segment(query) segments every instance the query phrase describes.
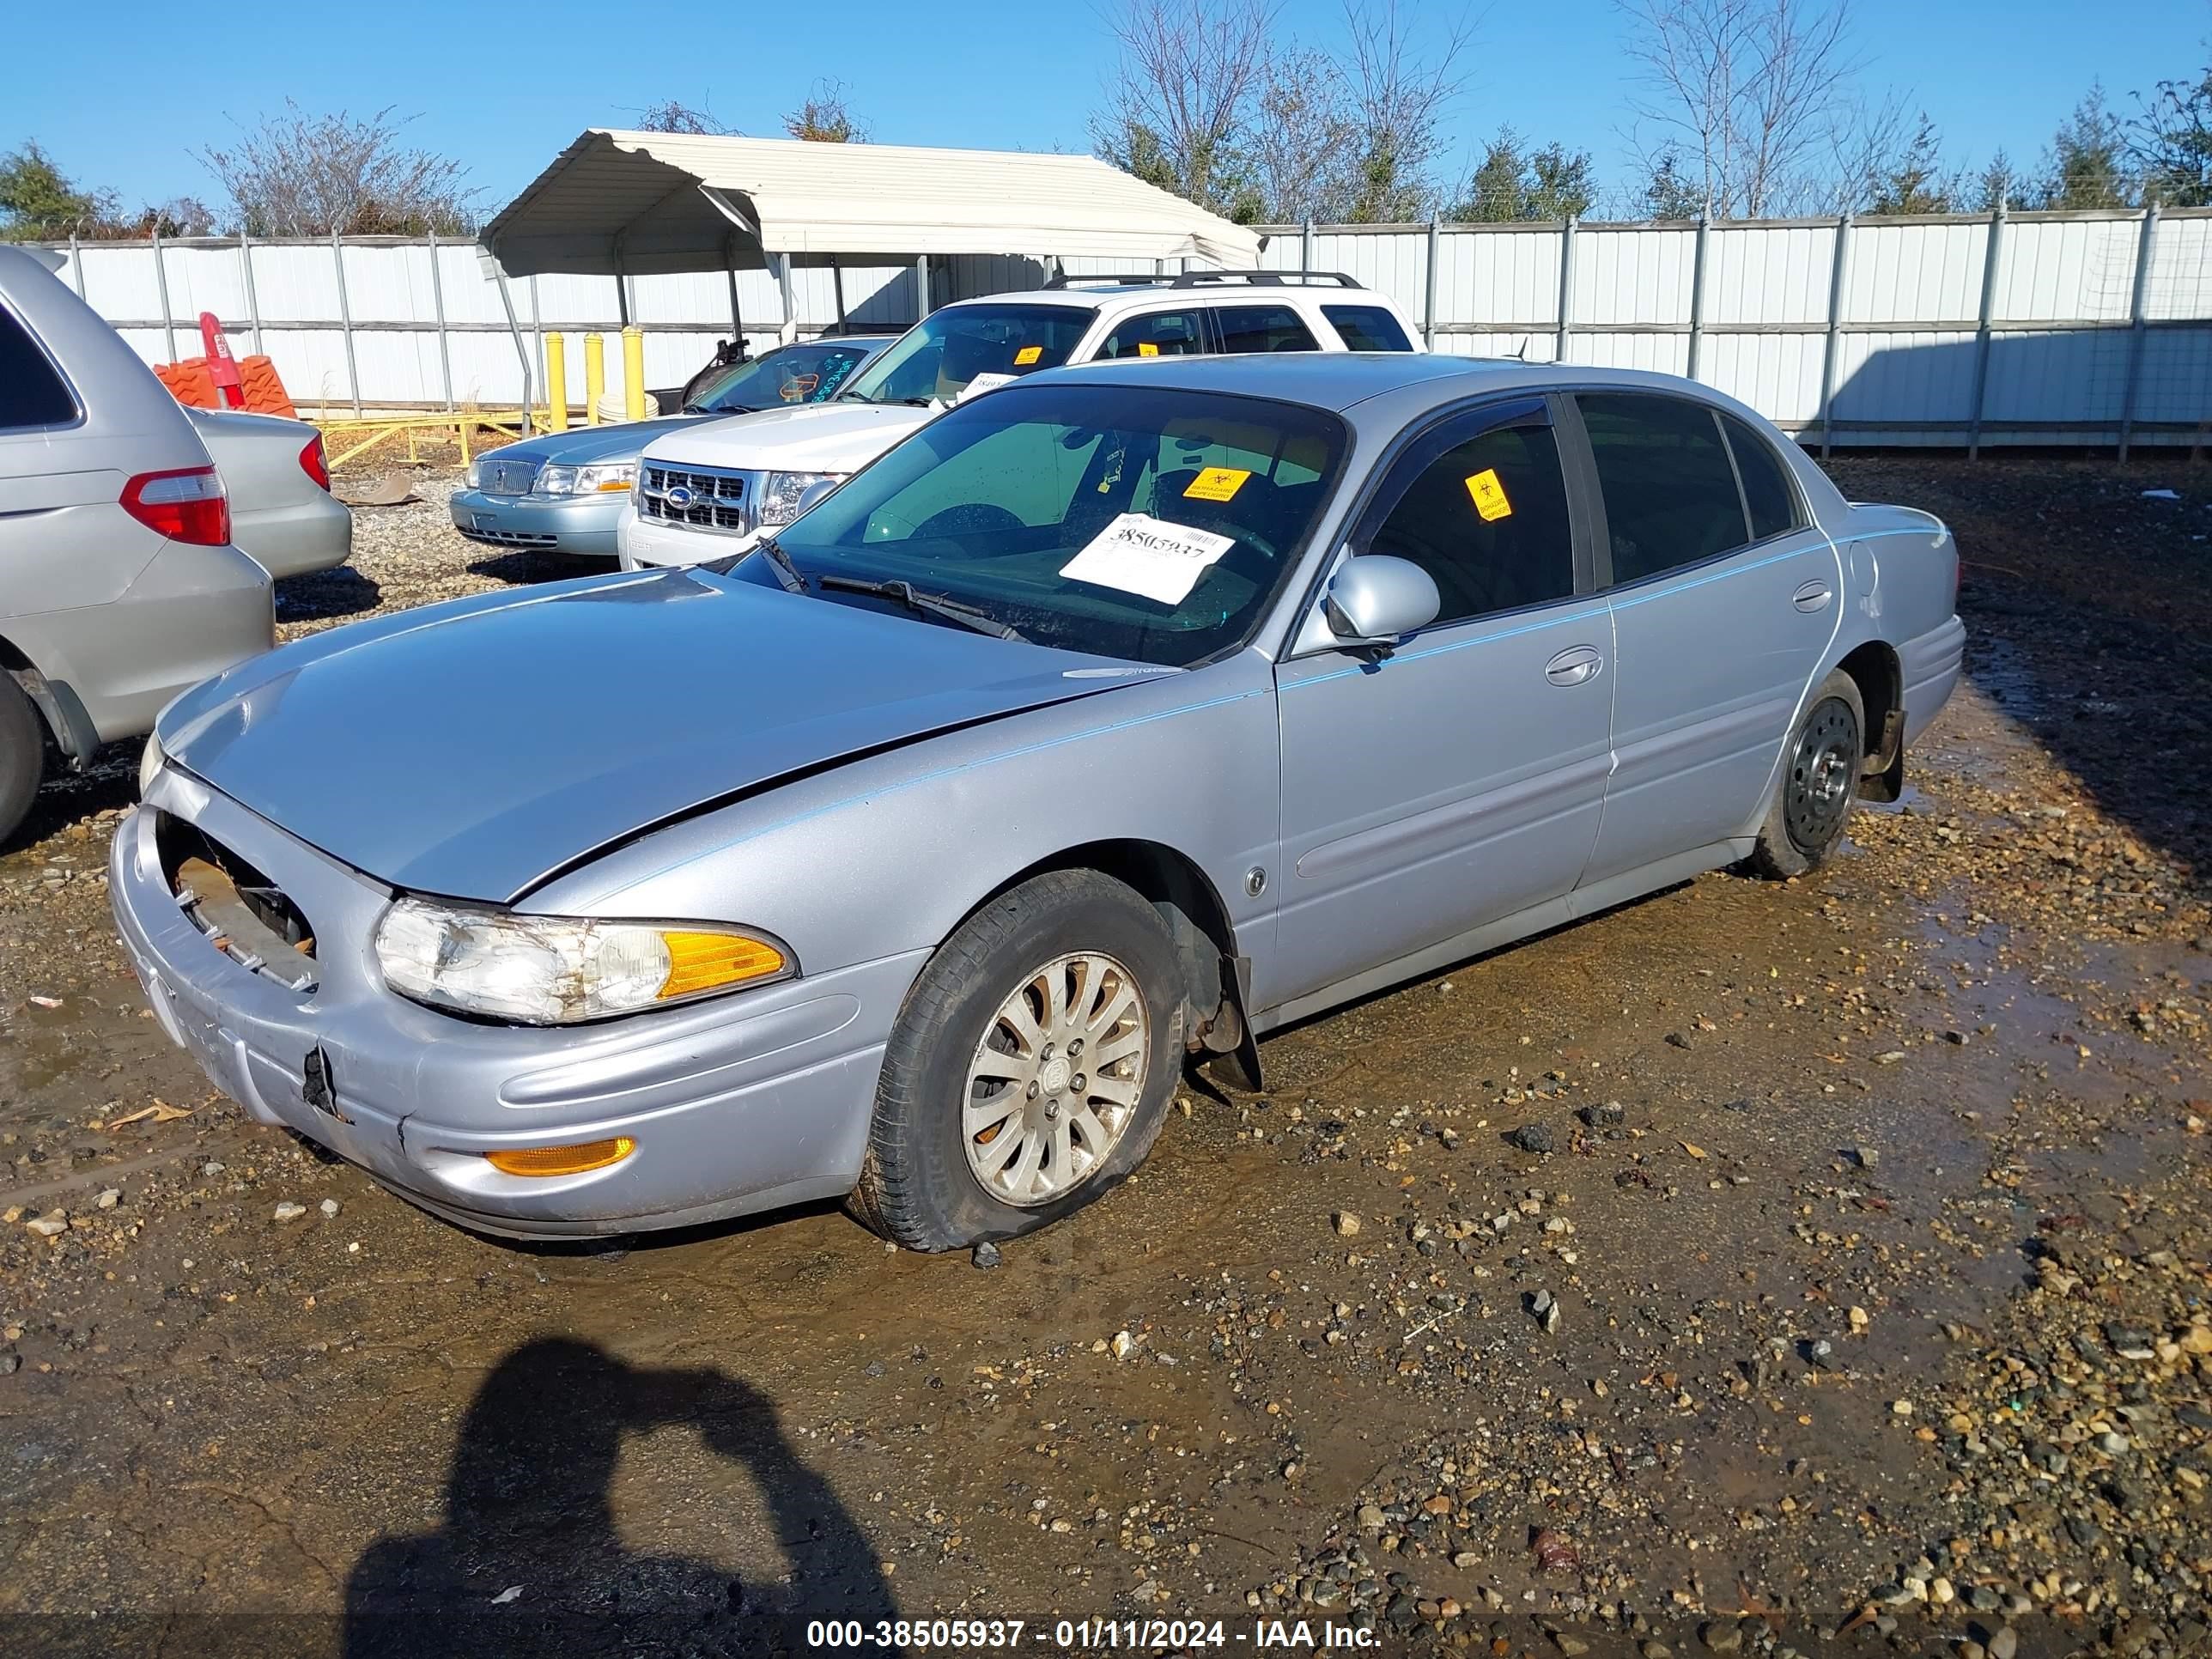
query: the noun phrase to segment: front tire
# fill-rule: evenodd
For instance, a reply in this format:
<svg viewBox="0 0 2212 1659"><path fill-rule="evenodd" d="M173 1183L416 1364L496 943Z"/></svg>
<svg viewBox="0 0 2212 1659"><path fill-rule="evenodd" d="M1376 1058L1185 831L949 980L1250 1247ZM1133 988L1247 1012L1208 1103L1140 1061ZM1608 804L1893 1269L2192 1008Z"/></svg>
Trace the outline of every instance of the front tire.
<svg viewBox="0 0 2212 1659"><path fill-rule="evenodd" d="M1842 839L1857 791L1860 765L1865 753L1865 716L1859 689L1849 676L1839 671L1830 674L1814 693L1788 740L1774 797L1751 860L1752 869L1768 878L1785 879L1806 874L1824 862Z"/></svg>
<svg viewBox="0 0 2212 1659"><path fill-rule="evenodd" d="M913 1250L941 1251L1036 1231L1092 1201L1139 1166L1158 1133L1182 1063L1185 1000L1177 951L1154 908L1130 888L1095 871L1052 871L1017 885L976 912L944 943L915 981L887 1047L866 1162L848 1207L872 1231Z"/></svg>
<svg viewBox="0 0 2212 1659"><path fill-rule="evenodd" d="M46 737L44 726L33 705L12 676L0 670L0 845L10 842L29 812L46 770Z"/></svg>

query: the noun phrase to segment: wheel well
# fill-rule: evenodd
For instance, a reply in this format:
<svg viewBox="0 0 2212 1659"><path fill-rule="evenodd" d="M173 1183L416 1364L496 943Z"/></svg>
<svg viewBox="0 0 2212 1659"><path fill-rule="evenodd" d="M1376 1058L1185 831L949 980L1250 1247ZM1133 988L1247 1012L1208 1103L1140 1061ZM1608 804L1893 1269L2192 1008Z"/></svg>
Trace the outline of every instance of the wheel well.
<svg viewBox="0 0 2212 1659"><path fill-rule="evenodd" d="M1200 867L1182 853L1160 843L1134 838L1093 842L1064 849L1020 871L978 902L976 910L1022 882L1055 869L1093 869L1126 884L1154 906L1174 940L1183 965L1192 1015L1188 1026L1194 1048L1233 1046L1243 1032L1240 988L1232 980L1237 953L1233 927L1219 894Z"/></svg>
<svg viewBox="0 0 2212 1659"><path fill-rule="evenodd" d="M33 670L34 665L14 643L3 636L0 636L0 670L13 672Z"/></svg>
<svg viewBox="0 0 2212 1659"><path fill-rule="evenodd" d="M1903 719L1901 665L1895 651L1885 641L1871 641L1855 647L1838 665L1838 670L1850 677L1857 688L1866 719L1859 794L1875 800L1894 800L1901 787Z"/></svg>

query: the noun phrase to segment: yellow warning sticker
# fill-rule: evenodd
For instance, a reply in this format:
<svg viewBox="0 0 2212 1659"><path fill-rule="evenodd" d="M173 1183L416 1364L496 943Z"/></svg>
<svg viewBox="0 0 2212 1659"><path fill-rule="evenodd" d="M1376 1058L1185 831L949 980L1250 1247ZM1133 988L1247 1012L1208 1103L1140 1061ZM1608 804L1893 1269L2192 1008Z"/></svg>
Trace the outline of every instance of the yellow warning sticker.
<svg viewBox="0 0 2212 1659"><path fill-rule="evenodd" d="M1513 508L1494 469L1485 469L1464 480L1480 517L1486 521L1492 521L1510 516Z"/></svg>
<svg viewBox="0 0 2212 1659"><path fill-rule="evenodd" d="M1251 475L1250 471L1225 467L1208 467L1201 470L1183 493L1186 498L1218 501L1231 501Z"/></svg>
<svg viewBox="0 0 2212 1659"><path fill-rule="evenodd" d="M1019 368L1036 364L1042 355L1042 345L1032 344L1022 347L1016 353L1013 359L1014 364Z"/></svg>
<svg viewBox="0 0 2212 1659"><path fill-rule="evenodd" d="M1140 357L1155 357L1159 355L1158 344L1151 342L1139 342L1136 348L1137 353Z"/></svg>

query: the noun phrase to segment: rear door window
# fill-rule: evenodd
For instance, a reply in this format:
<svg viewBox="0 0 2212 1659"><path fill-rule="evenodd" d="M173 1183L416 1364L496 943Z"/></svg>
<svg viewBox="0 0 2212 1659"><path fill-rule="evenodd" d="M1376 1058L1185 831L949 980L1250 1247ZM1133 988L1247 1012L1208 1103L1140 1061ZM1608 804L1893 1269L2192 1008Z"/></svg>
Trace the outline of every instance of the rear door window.
<svg viewBox="0 0 2212 1659"><path fill-rule="evenodd" d="M1614 585L1632 583L1730 551L1750 540L1743 499L1715 410L1689 399L1641 393L1584 393L1577 398L1595 460L1606 514Z"/></svg>
<svg viewBox="0 0 2212 1659"><path fill-rule="evenodd" d="M1285 305L1248 305L1220 307L1213 313L1223 337L1223 351L1234 354L1319 350L1315 337L1295 310Z"/></svg>
<svg viewBox="0 0 2212 1659"><path fill-rule="evenodd" d="M1396 316L1385 307L1370 306L1323 305L1322 314L1336 330L1349 350L1410 352L1414 348Z"/></svg>
<svg viewBox="0 0 2212 1659"><path fill-rule="evenodd" d="M1804 520L1784 465L1771 444L1738 418L1723 415L1722 419L1741 481L1753 540L1763 540L1802 526Z"/></svg>
<svg viewBox="0 0 2212 1659"><path fill-rule="evenodd" d="M1202 312L1194 309L1146 313L1126 318L1111 330L1096 354L1099 359L1200 355L1206 351Z"/></svg>
<svg viewBox="0 0 2212 1659"><path fill-rule="evenodd" d="M0 307L0 429L66 424L75 419L78 411L72 394L27 327L3 307Z"/></svg>

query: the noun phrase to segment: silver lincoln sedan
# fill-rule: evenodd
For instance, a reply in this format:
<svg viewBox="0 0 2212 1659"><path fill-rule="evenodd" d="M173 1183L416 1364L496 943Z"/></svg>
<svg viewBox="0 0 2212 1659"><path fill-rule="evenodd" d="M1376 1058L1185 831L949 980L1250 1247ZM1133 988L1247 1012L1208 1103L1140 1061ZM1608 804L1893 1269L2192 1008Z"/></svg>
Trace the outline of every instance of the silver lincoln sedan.
<svg viewBox="0 0 2212 1659"><path fill-rule="evenodd" d="M1795 447L1749 410L1703 386L1655 374L1429 356L1335 355L1125 362L1040 375L951 408L765 544L717 565L586 579L377 618L283 646L187 693L163 715L112 860L116 919L163 1024L258 1119L303 1132L437 1213L490 1232L538 1238L667 1227L835 1195L888 1239L932 1250L1027 1232L1099 1196L1151 1150L1187 1055L1234 1052L1255 1073L1259 1033L1723 864L1781 877L1812 870L1839 842L1855 796L1894 797L1906 748L1946 702L1961 667L1955 548L1942 522L1912 508L1847 503Z"/></svg>

